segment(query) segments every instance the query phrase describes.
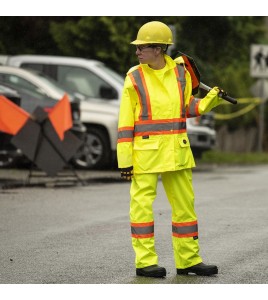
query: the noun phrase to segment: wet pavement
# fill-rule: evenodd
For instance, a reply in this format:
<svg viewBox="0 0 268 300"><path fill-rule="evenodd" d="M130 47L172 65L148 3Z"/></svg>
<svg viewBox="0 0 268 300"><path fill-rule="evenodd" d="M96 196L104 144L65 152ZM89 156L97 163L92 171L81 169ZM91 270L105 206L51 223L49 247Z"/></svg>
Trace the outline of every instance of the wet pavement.
<svg viewBox="0 0 268 300"><path fill-rule="evenodd" d="M196 197L196 209L198 217L200 253L205 263L218 264L219 274L211 277L189 276L177 276L173 259L171 239L171 211L160 180L159 182L157 198L154 203L156 248L159 255L159 264L166 267L168 276L164 279L135 277L134 255L131 244L128 213L129 209L129 183L121 181L118 170L104 171L78 171L77 174L84 184L73 175L72 183L66 183L66 176L62 178L54 178L33 177L28 184L29 170L0 170L0 238L0 284L20 283L45 284L176 284L184 285L189 284L268 284L268 269L267 256L268 242L267 238L268 222L267 213L268 205L267 188L268 166L231 166L227 167L211 166L203 166L194 170L193 181ZM62 175L70 175L68 170Z"/></svg>

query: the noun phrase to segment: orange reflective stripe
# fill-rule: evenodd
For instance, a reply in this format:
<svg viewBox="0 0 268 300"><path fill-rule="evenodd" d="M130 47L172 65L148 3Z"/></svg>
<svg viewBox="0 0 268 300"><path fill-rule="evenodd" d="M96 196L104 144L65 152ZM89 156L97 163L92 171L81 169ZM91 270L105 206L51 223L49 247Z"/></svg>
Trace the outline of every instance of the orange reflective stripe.
<svg viewBox="0 0 268 300"><path fill-rule="evenodd" d="M152 221L153 222L139 223L131 223L131 236L134 238L146 238L153 237L154 235L154 222Z"/></svg>
<svg viewBox="0 0 268 300"><path fill-rule="evenodd" d="M154 221L150 221L152 222L138 223L131 223L131 226L136 227L143 227L150 226L154 225Z"/></svg>
<svg viewBox="0 0 268 300"><path fill-rule="evenodd" d="M197 221L192 221L194 222L186 222L180 223L172 222L172 235L175 237L181 238L186 237L191 237L198 236L198 228Z"/></svg>
<svg viewBox="0 0 268 300"><path fill-rule="evenodd" d="M141 109L143 106L142 101L142 97L139 90L138 86L132 73L130 73L129 76L135 89L137 93ZM142 108L140 111L139 118L141 118L142 112Z"/></svg>
<svg viewBox="0 0 268 300"><path fill-rule="evenodd" d="M186 120L186 118L173 118L171 119L163 119L149 120L135 121L135 125L154 124L166 123L179 122L185 122Z"/></svg>

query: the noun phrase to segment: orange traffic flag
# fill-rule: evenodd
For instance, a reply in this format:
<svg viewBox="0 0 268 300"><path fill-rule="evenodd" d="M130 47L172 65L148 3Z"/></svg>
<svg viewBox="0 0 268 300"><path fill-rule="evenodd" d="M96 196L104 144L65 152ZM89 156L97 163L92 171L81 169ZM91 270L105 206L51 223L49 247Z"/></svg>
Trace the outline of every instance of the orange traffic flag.
<svg viewBox="0 0 268 300"><path fill-rule="evenodd" d="M13 135L16 135L17 133L23 126L29 118L30 116L28 113L21 108L5 97L1 95L0 96L0 131Z"/></svg>
<svg viewBox="0 0 268 300"><path fill-rule="evenodd" d="M72 121L71 108L68 95L64 94L63 98L55 105L51 111L50 111L48 116L52 124L60 139L63 140L65 131L66 131L71 128L73 124Z"/></svg>

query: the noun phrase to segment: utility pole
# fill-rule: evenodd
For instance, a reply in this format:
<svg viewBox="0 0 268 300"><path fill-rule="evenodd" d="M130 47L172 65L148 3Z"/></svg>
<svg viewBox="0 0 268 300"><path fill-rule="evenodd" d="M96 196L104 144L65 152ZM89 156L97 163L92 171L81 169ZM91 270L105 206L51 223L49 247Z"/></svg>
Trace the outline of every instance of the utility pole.
<svg viewBox="0 0 268 300"><path fill-rule="evenodd" d="M267 89L268 69L267 61L268 57L268 45L262 44L263 45L253 44L251 45L250 60L250 73L252 77L258 78L255 86L254 93L256 97L260 97L262 100L259 107L259 116L258 137L258 141L257 148L258 152L263 152L263 141L265 129L265 103L268 97L267 93Z"/></svg>
<svg viewBox="0 0 268 300"><path fill-rule="evenodd" d="M262 100L259 107L259 122L258 141L258 152L263 152L263 140L265 129L265 103L266 95L264 94L265 86L265 80L263 77L261 80L261 86L260 97Z"/></svg>

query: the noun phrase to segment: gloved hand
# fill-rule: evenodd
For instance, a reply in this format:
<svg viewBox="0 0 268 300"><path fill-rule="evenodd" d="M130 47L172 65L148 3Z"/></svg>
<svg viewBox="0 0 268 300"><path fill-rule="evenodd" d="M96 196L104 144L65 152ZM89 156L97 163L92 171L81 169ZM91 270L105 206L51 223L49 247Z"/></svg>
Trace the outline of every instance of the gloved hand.
<svg viewBox="0 0 268 300"><path fill-rule="evenodd" d="M222 100L220 97L220 93L222 95L221 93L225 93L223 90L218 87L213 87L207 94L204 98L200 99L200 102L198 108L199 113L202 114L209 112L212 109L220 104L221 104Z"/></svg>
<svg viewBox="0 0 268 300"><path fill-rule="evenodd" d="M122 168L120 169L121 173L121 178L126 180L129 181L132 179L133 175L133 166L126 168Z"/></svg>
<svg viewBox="0 0 268 300"><path fill-rule="evenodd" d="M218 92L219 97L226 96L227 96L227 94L224 90L219 87L214 87L214 90L215 88Z"/></svg>

